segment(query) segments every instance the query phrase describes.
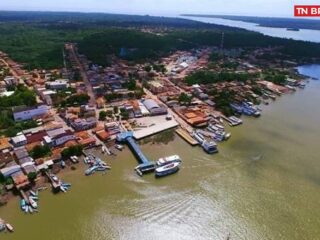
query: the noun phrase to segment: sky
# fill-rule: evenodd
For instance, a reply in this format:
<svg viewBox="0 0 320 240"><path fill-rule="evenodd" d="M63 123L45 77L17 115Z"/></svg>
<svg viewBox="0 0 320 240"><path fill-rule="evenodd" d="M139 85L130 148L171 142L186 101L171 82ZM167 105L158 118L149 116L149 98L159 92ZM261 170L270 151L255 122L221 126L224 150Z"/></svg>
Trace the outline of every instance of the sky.
<svg viewBox="0 0 320 240"><path fill-rule="evenodd" d="M129 14L141 14L160 15L167 16L186 13L213 14L245 15L252 16L268 16L289 17L293 17L293 8L294 4L319 4L320 0L53 0L0 0L0 10L17 10L21 11L25 10L46 11L69 11L92 12L118 13Z"/></svg>

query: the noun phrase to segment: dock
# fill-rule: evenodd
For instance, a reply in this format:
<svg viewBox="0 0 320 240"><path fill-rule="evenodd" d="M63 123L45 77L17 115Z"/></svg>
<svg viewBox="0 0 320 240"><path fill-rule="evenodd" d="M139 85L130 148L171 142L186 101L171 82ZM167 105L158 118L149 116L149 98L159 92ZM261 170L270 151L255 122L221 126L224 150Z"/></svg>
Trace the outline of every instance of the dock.
<svg viewBox="0 0 320 240"><path fill-rule="evenodd" d="M133 132L124 132L117 135L117 141L122 142L126 142L129 147L139 162L140 163L135 169L139 174L139 175L144 173L151 172L155 170L155 164L148 159L143 153L138 145L133 138Z"/></svg>
<svg viewBox="0 0 320 240"><path fill-rule="evenodd" d="M175 130L176 133L187 142L191 145L194 146L199 144L198 141L197 141L193 138L192 138L188 132L181 128L179 128Z"/></svg>
<svg viewBox="0 0 320 240"><path fill-rule="evenodd" d="M53 188L54 189L59 189L61 185L61 181L58 182L54 181L48 172L49 171L45 171L46 176L47 176L50 181Z"/></svg>
<svg viewBox="0 0 320 240"><path fill-rule="evenodd" d="M154 117L151 117L138 120L139 121L144 121L144 124L148 124L145 126L134 130L133 135L133 137L137 140L139 140L152 135L177 127L179 125L177 121L175 119L167 120L166 120L164 116L158 116Z"/></svg>
<svg viewBox="0 0 320 240"><path fill-rule="evenodd" d="M29 199L25 192L23 191L25 190L20 189L19 191L21 195L21 196L25 201L28 205L29 203Z"/></svg>

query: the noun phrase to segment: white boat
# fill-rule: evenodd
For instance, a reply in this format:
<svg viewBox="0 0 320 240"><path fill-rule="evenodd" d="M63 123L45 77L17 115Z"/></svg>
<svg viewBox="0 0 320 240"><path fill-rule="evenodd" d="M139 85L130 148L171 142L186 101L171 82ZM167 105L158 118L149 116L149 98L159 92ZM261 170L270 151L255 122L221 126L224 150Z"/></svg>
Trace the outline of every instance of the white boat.
<svg viewBox="0 0 320 240"><path fill-rule="evenodd" d="M11 224L7 223L6 224L6 229L7 227L8 231L13 232L14 230L13 226Z"/></svg>
<svg viewBox="0 0 320 240"><path fill-rule="evenodd" d="M164 165L164 166L159 167L155 169L155 176L157 177L161 177L165 176L170 175L177 172L179 169L179 167L180 163L178 162L172 162L174 163Z"/></svg>
<svg viewBox="0 0 320 240"><path fill-rule="evenodd" d="M33 208L30 206L27 207L30 209L28 209L31 214L33 213Z"/></svg>
<svg viewBox="0 0 320 240"><path fill-rule="evenodd" d="M119 144L116 144L115 147L117 149L120 151L122 151L124 148L124 146Z"/></svg>
<svg viewBox="0 0 320 240"><path fill-rule="evenodd" d="M179 155L173 155L171 156L166 157L162 158L159 158L157 162L156 163L157 166L163 166L167 164L174 163L172 162L177 162L181 163L181 159Z"/></svg>
<svg viewBox="0 0 320 240"><path fill-rule="evenodd" d="M36 196L36 193L34 191L30 190L30 194L33 196Z"/></svg>
<svg viewBox="0 0 320 240"><path fill-rule="evenodd" d="M29 197L29 202L32 207L33 208L37 208L38 207L37 203L33 198Z"/></svg>
<svg viewBox="0 0 320 240"><path fill-rule="evenodd" d="M77 163L78 161L78 157L76 156L71 156L70 159L73 163Z"/></svg>
<svg viewBox="0 0 320 240"><path fill-rule="evenodd" d="M59 180L57 176L53 175L51 175L52 180L56 182L59 182Z"/></svg>
<svg viewBox="0 0 320 240"><path fill-rule="evenodd" d="M62 186L60 186L60 190L65 193L67 191L66 187Z"/></svg>

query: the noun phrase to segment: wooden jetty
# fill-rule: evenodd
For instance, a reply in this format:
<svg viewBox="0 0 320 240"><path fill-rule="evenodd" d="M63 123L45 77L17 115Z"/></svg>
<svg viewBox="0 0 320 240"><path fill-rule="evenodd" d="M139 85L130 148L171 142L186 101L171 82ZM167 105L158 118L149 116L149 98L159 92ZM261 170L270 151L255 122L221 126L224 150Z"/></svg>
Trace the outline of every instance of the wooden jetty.
<svg viewBox="0 0 320 240"><path fill-rule="evenodd" d="M199 144L198 141L197 141L193 138L192 138L188 132L181 128L179 128L175 130L176 133L191 145L194 146Z"/></svg>

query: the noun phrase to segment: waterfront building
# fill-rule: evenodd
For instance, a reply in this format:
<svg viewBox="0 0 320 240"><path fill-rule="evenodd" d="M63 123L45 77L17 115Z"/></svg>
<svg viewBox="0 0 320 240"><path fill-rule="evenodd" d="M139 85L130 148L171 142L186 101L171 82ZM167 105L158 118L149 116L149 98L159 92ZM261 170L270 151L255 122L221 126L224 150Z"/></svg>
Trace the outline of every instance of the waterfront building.
<svg viewBox="0 0 320 240"><path fill-rule="evenodd" d="M151 115L163 115L167 114L167 109L164 107L159 105L155 100L151 99L147 99L142 102L147 109L149 111Z"/></svg>

